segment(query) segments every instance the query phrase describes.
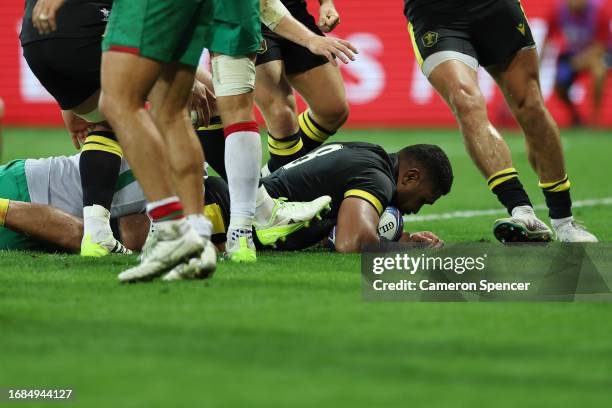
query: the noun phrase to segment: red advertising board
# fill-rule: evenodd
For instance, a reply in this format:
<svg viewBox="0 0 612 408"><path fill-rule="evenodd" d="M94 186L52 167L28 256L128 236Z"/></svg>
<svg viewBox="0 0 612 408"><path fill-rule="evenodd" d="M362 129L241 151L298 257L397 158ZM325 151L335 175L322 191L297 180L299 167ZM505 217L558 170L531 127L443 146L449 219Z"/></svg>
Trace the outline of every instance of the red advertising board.
<svg viewBox="0 0 612 408"><path fill-rule="evenodd" d="M414 57L402 10L403 0L383 0L375 2L363 0L335 0L341 16L341 23L333 33L338 36L350 40L360 51L358 60L342 68L351 109L349 126L410 127L454 126L454 120L450 112L420 72ZM0 97L4 99L6 106L5 124L18 125L40 125L59 124L61 120L57 106L31 73L21 55L18 33L22 15L24 0L1 0L0 5ZM553 84L556 69L555 62L558 51L553 47L546 47L543 52L542 65L542 89L548 105L554 115L561 124L568 123L568 114L554 95ZM557 0L522 0L537 42L541 47L548 29L546 19ZM492 120L499 124L511 124L510 116L492 79L483 71L480 76L482 90L489 104L489 110ZM586 115L590 112L591 98L590 80L587 76L578 81L572 92L573 97L580 106L581 111ZM612 91L607 91L605 97L603 119L605 125L612 126ZM310 7L316 12L316 0L310 0Z"/></svg>

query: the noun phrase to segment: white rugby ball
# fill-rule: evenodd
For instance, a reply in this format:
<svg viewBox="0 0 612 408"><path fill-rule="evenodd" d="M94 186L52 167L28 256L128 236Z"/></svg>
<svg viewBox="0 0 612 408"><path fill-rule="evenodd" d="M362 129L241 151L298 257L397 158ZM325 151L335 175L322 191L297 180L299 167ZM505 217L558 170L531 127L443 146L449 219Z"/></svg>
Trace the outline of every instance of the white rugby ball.
<svg viewBox="0 0 612 408"><path fill-rule="evenodd" d="M401 237L404 228L403 215L397 208L389 206L384 211L380 218L378 229L378 235L390 241L398 241Z"/></svg>
<svg viewBox="0 0 612 408"><path fill-rule="evenodd" d="M389 206L384 211L380 218L378 228L378 236L390 241L398 241L401 237L404 226L403 215L397 208ZM336 226L334 226L328 237L327 245L330 250L335 250Z"/></svg>

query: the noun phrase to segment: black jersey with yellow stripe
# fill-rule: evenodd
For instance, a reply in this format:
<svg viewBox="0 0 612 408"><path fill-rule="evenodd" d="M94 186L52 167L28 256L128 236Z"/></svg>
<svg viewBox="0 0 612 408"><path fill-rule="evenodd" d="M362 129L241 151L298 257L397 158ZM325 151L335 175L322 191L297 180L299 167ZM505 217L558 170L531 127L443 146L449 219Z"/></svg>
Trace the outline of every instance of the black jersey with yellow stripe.
<svg viewBox="0 0 612 408"><path fill-rule="evenodd" d="M381 147L375 144L355 142L339 142L325 144L306 155L282 167L261 181L272 198L286 197L291 201L310 201L324 195L329 195L332 199L332 209L325 217L336 219L342 200L347 197L358 197L368 202L381 214L386 207L393 202L396 192L396 183L398 171L398 160L396 154L389 154Z"/></svg>

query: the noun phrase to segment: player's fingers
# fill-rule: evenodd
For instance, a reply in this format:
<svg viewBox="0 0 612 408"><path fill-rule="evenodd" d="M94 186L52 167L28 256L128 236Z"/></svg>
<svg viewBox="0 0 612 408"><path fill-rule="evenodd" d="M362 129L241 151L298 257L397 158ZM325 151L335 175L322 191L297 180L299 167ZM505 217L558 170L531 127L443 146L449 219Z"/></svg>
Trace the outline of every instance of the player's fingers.
<svg viewBox="0 0 612 408"><path fill-rule="evenodd" d="M324 31L324 28L326 20L326 16L325 15L321 15L320 14L319 19L317 24L320 29Z"/></svg>
<svg viewBox="0 0 612 408"><path fill-rule="evenodd" d="M331 51L332 54L341 61L345 64L348 64L350 61L339 48L334 47Z"/></svg>
<svg viewBox="0 0 612 408"><path fill-rule="evenodd" d="M331 31L340 23L340 19L338 14L334 14L327 16L326 23L327 28L328 26L329 31Z"/></svg>
<svg viewBox="0 0 612 408"><path fill-rule="evenodd" d="M55 31L56 29L56 12L54 9L50 9L52 10L49 10L48 20L49 28L50 31Z"/></svg>
<svg viewBox="0 0 612 408"><path fill-rule="evenodd" d="M75 133L71 133L71 136L74 147L78 150L80 149L80 145L79 140L76 134Z"/></svg>
<svg viewBox="0 0 612 408"><path fill-rule="evenodd" d="M359 52L357 48L348 41L343 39L337 39L338 42L352 51L353 53L358 54L359 54Z"/></svg>
<svg viewBox="0 0 612 408"><path fill-rule="evenodd" d="M342 54L340 55L345 55L352 61L356 60L354 55L349 48L348 48L341 43L340 42L336 42L334 45L336 49L340 51ZM345 62L348 63L348 62L349 61Z"/></svg>

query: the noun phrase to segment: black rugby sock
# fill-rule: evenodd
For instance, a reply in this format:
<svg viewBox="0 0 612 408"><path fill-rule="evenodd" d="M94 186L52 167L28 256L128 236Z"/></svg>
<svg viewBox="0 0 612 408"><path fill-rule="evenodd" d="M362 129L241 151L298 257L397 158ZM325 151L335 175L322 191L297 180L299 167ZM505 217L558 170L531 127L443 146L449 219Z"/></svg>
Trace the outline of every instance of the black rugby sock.
<svg viewBox="0 0 612 408"><path fill-rule="evenodd" d="M117 142L115 133L106 131L96 131L89 133L82 148L79 164L83 194L83 207L91 206L96 204L110 210L123 155L121 148Z"/></svg>
<svg viewBox="0 0 612 408"><path fill-rule="evenodd" d="M225 143L224 128L219 116L211 117L209 126L198 128L197 133L200 142L204 151L206 162L214 169L216 173L226 181L227 181L227 177L224 160L225 154Z"/></svg>

